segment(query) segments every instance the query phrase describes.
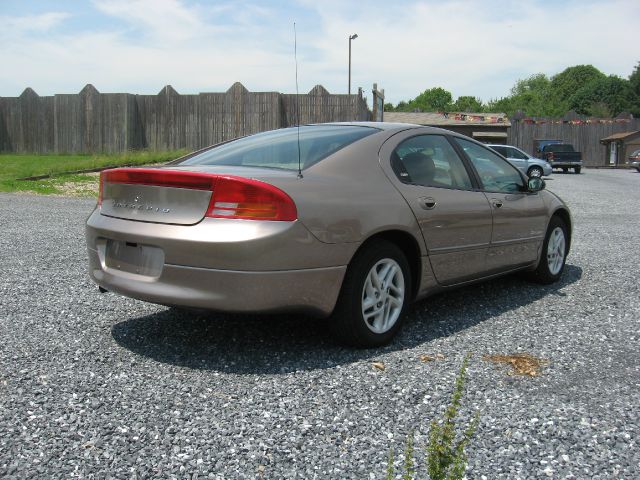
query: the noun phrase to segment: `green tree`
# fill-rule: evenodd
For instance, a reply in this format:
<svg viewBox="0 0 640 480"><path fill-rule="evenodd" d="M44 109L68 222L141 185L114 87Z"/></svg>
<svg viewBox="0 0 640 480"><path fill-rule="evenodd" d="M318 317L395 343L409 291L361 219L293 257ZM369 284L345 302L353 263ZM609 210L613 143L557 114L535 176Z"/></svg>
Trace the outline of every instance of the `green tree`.
<svg viewBox="0 0 640 480"><path fill-rule="evenodd" d="M552 108L547 104L542 96L535 92L526 92L521 94L490 101L487 108L490 112L503 112L509 115L513 115L516 111L521 111L530 116L538 116L553 115Z"/></svg>
<svg viewBox="0 0 640 480"><path fill-rule="evenodd" d="M623 111L629 111L636 116L640 116L640 61L627 80L613 75L609 77L592 65L578 65L570 67L551 77L541 72L516 81L508 96L491 100L485 105L478 99L472 96L461 96L453 104L451 93L441 87L429 88L412 100L399 102L393 111L411 112L416 110L429 111L503 112L510 116L519 111L529 116L561 116L573 108L579 113L601 117L616 115Z"/></svg>
<svg viewBox="0 0 640 480"><path fill-rule="evenodd" d="M404 101L400 101L396 106L394 110L394 111L399 112L410 112L411 110L409 106L411 100L407 101L409 102Z"/></svg>
<svg viewBox="0 0 640 480"><path fill-rule="evenodd" d="M475 113L484 111L484 106L481 100L475 97L471 96L460 96L452 106L452 110L456 111L465 112L471 112Z"/></svg>
<svg viewBox="0 0 640 480"><path fill-rule="evenodd" d="M557 102L553 100L553 96L550 79L544 74L538 73L527 78L518 80L515 85L511 88L510 96L495 100L490 101L487 108L491 111L505 112L509 115L513 115L517 111L523 111L526 115L535 116L560 115L566 111L563 106L559 106Z"/></svg>
<svg viewBox="0 0 640 480"><path fill-rule="evenodd" d="M555 116L562 115L566 110L565 106L562 102L558 100L553 90L550 79L544 73L539 73L522 80L518 80L511 90L511 107L514 112L508 112L511 114L519 110L523 111L525 114L533 116Z"/></svg>
<svg viewBox="0 0 640 480"><path fill-rule="evenodd" d="M543 96L548 95L550 88L550 80L544 73L538 73L527 78L518 80L511 90L511 95L514 96L521 95L530 92L536 92Z"/></svg>
<svg viewBox="0 0 640 480"><path fill-rule="evenodd" d="M631 85L630 81L614 75L595 79L587 83L577 90L569 97L568 102L569 107L580 114L591 115L603 114L603 105L607 107L612 117L624 111L629 111L634 110L640 102Z"/></svg>
<svg viewBox="0 0 640 480"><path fill-rule="evenodd" d="M435 87L426 90L419 95L413 100L409 102L410 111L417 108L423 111L446 111L451 110L452 104L452 96L450 92L440 87Z"/></svg>
<svg viewBox="0 0 640 480"><path fill-rule="evenodd" d="M640 117L640 63L639 61L632 73L629 77L630 86L635 95L635 103L630 110L635 116Z"/></svg>
<svg viewBox="0 0 640 480"><path fill-rule="evenodd" d="M512 97L505 97L498 99L491 99L487 104L486 111L491 112L503 112L507 114L507 115L511 115L517 111L517 108L513 107L512 103Z"/></svg>
<svg viewBox="0 0 640 480"><path fill-rule="evenodd" d="M606 103L602 102L594 102L588 109L589 115L594 117L601 118L609 118L613 116L612 111Z"/></svg>
<svg viewBox="0 0 640 480"><path fill-rule="evenodd" d="M636 94L640 96L640 62L638 62L633 71L629 77L629 81L632 88Z"/></svg>
<svg viewBox="0 0 640 480"><path fill-rule="evenodd" d="M545 110L545 97L538 92L526 92L519 95L512 97L510 103L512 112L508 114L512 114L519 110L523 111L526 114L532 116L543 116L549 113Z"/></svg>
<svg viewBox="0 0 640 480"><path fill-rule="evenodd" d="M595 81L606 78L606 75L592 65L578 65L567 68L551 78L550 86L551 90L551 100L559 102L565 112L571 108L568 101L570 97L583 87Z"/></svg>

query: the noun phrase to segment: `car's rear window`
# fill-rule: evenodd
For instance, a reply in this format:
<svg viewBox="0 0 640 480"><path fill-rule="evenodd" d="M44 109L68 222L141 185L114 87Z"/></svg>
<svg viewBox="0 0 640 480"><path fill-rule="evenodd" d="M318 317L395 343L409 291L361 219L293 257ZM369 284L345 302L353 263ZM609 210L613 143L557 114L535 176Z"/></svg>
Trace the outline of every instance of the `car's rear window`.
<svg viewBox="0 0 640 480"><path fill-rule="evenodd" d="M294 127L261 133L238 139L218 146L183 161L180 165L224 165L274 168L293 170L298 170L299 155L301 168L305 169L354 142L379 131L379 129L371 127L340 125L310 125L308 126Z"/></svg>
<svg viewBox="0 0 640 480"><path fill-rule="evenodd" d="M573 152L575 151L572 145L568 144L552 144L544 147L544 151L547 152Z"/></svg>

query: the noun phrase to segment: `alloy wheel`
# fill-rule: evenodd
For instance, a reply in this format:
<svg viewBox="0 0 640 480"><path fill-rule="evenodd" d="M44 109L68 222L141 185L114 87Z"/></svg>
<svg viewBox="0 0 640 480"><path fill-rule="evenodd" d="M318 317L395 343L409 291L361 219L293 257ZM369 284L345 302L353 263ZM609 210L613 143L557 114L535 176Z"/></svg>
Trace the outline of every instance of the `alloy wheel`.
<svg viewBox="0 0 640 480"><path fill-rule="evenodd" d="M542 173L543 173L541 169L536 167L530 168L528 176L531 178L537 178L542 177Z"/></svg>
<svg viewBox="0 0 640 480"><path fill-rule="evenodd" d="M562 228L556 227L551 233L548 243L547 254L547 259L549 271L552 275L556 275L561 271L564 260L566 248L566 244L564 232Z"/></svg>
<svg viewBox="0 0 640 480"><path fill-rule="evenodd" d="M390 330L397 321L401 313L405 298L405 284L402 269L394 259L385 258L380 260L372 267L367 276L363 287L361 304L363 317L368 328L374 333L381 334Z"/></svg>

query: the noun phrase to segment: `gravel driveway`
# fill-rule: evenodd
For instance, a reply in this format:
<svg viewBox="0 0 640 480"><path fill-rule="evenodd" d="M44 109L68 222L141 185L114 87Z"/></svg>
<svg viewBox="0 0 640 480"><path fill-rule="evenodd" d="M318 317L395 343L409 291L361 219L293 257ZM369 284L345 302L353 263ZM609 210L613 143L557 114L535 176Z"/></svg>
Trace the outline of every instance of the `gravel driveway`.
<svg viewBox="0 0 640 480"><path fill-rule="evenodd" d="M87 277L83 225L95 200L0 194L0 478L384 478L389 448L401 449L408 431L415 431L418 468L424 467L423 448L431 419L442 414L464 355L472 352L461 416L465 421L480 409L480 425L469 450L468 479L569 478L640 478L640 412L638 245L640 234L640 174L630 171L587 170L583 175L553 174L547 188L560 194L572 208L575 225L574 243L562 282L545 288L510 277L436 296L414 306L402 333L392 346L377 350L349 350L333 343L321 321L297 317L231 317L215 314L195 315L99 292ZM505 354L523 351L550 361L540 377L516 377L481 358L485 354ZM445 356L429 363L419 360L422 354ZM384 362L384 371L373 367L372 362Z"/></svg>

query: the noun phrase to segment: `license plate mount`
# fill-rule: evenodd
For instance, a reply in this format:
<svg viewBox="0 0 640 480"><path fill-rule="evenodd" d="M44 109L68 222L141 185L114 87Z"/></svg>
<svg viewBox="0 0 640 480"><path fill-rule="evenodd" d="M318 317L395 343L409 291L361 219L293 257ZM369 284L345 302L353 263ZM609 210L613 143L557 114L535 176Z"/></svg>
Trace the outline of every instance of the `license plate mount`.
<svg viewBox="0 0 640 480"><path fill-rule="evenodd" d="M116 270L132 274L156 278L160 276L164 265L164 251L158 247L134 242L109 239L104 239L104 266L109 269Z"/></svg>

